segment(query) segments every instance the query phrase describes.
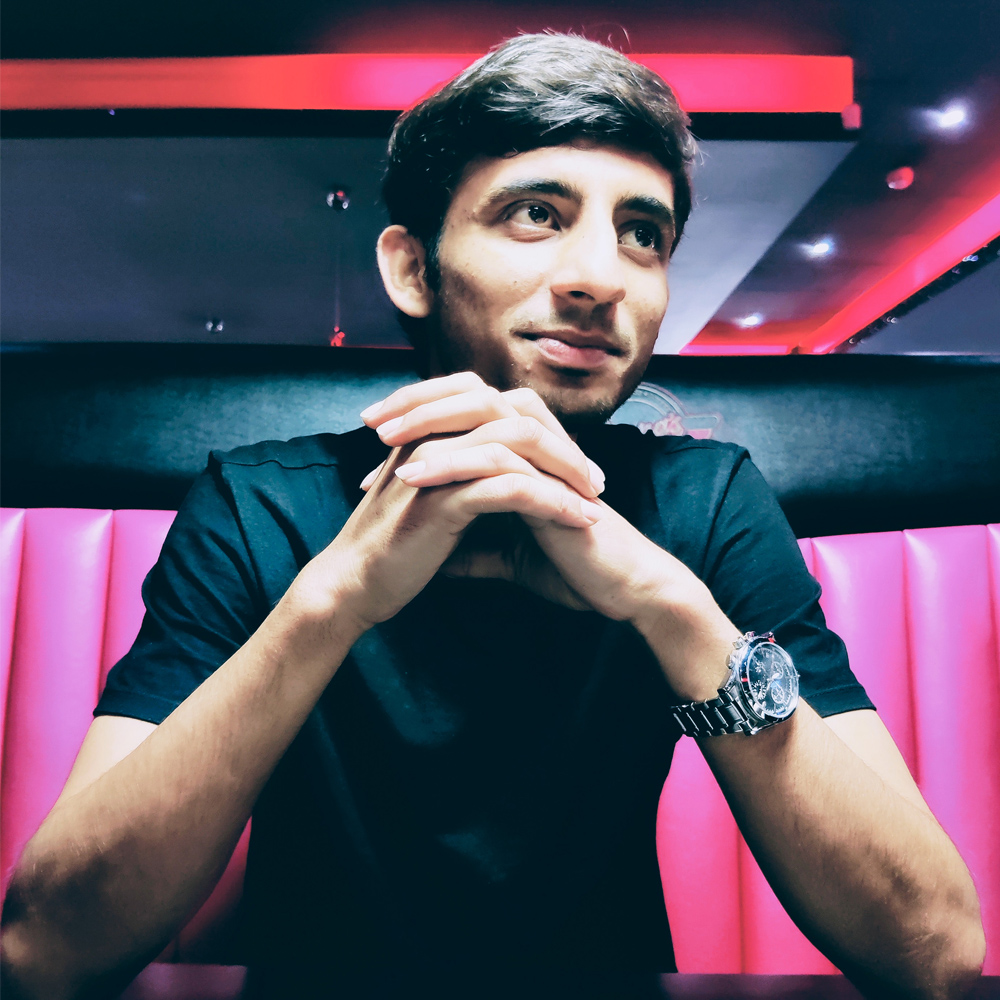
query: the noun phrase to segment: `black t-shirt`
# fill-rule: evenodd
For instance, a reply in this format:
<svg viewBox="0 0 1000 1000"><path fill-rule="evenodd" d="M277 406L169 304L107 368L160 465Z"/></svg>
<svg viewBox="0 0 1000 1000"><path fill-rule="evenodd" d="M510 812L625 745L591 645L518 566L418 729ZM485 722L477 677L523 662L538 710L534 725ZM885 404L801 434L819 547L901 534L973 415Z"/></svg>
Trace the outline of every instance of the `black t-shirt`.
<svg viewBox="0 0 1000 1000"><path fill-rule="evenodd" d="M243 907L242 938L246 959L318 958L336 968L384 967L396 963L514 965L670 971L673 959L655 852L655 815L677 735L669 713L672 695L646 643L629 625L557 606L503 581L435 578L405 609L358 640L265 787L255 807ZM135 645L112 671L95 714L122 715L159 723L246 641L282 596L300 568L332 540L362 496L358 483L389 451L371 430L260 444L213 456L192 488L142 589L147 612ZM828 630L817 601L820 591L769 488L742 449L725 443L643 435L630 426L607 426L581 435L580 445L607 473L606 501L707 583L722 609L741 631L773 631L800 669L802 694L823 716L873 706L851 673L841 639Z"/></svg>

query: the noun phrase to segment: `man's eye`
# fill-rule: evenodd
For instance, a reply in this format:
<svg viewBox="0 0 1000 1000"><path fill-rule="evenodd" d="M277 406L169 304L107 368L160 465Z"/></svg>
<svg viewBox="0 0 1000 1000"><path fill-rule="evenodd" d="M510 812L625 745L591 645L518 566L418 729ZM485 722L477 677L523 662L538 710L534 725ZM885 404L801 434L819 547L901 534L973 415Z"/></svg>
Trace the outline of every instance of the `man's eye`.
<svg viewBox="0 0 1000 1000"><path fill-rule="evenodd" d="M659 251L662 244L662 234L656 226L651 224L640 224L635 226L625 234L624 241L641 249Z"/></svg>
<svg viewBox="0 0 1000 1000"><path fill-rule="evenodd" d="M554 222L551 211L543 205L535 203L520 206L511 213L510 218L518 222L540 226L548 226Z"/></svg>

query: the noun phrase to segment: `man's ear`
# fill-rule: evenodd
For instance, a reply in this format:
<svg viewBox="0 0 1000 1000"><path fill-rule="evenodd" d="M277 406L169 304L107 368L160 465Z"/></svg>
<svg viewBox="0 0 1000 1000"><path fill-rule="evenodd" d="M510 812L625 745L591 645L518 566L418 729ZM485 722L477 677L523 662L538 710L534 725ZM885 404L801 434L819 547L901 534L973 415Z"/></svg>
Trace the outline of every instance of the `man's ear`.
<svg viewBox="0 0 1000 1000"><path fill-rule="evenodd" d="M405 314L416 319L428 317L433 305L434 295L427 283L425 275L425 249L422 242L401 225L391 225L382 232L377 243L377 256L379 269L386 291L394 305Z"/></svg>

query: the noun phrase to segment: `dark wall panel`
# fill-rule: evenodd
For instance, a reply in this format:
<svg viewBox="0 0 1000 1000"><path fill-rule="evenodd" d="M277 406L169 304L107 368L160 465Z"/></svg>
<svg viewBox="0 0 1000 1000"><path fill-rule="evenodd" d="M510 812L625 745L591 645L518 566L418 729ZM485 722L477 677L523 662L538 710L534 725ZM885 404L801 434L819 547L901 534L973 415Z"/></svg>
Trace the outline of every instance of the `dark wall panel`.
<svg viewBox="0 0 1000 1000"><path fill-rule="evenodd" d="M360 426L359 410L399 386L415 379L409 352L361 351L291 347L212 347L189 345L82 345L6 353L2 365L2 503L15 506L176 507L212 448ZM816 535L1000 520L1000 363L983 359L895 358L838 355L818 357L744 358L655 357L646 379L672 392L698 425L713 424L713 436L745 445L777 493L798 535Z"/></svg>

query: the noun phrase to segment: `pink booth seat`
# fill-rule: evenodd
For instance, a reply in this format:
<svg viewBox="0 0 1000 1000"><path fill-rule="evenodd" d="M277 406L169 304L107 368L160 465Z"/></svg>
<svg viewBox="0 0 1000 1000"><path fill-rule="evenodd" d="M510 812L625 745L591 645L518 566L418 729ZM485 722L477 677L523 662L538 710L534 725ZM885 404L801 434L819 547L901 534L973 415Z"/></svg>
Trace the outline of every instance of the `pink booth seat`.
<svg viewBox="0 0 1000 1000"><path fill-rule="evenodd" d="M986 973L1000 974L1000 637L1000 525L952 527L821 538L799 542L808 566L824 589L821 602L831 627L845 639L854 671L866 687L930 805L969 866L979 891L988 945ZM787 917L739 834L724 799L694 741L683 738L661 797L657 826L659 857L679 968L684 972L819 973L836 971Z"/></svg>
<svg viewBox="0 0 1000 1000"><path fill-rule="evenodd" d="M92 717L92 712L111 666L130 648L142 619L141 582L155 561L175 512L150 510L6 509L0 511L0 610L2 617L0 692L6 710L0 718L5 723L0 800L0 857L3 891L25 845L53 805L67 777ZM199 961L211 950L225 958L224 928L241 895L249 826L216 890L160 959Z"/></svg>
<svg viewBox="0 0 1000 1000"><path fill-rule="evenodd" d="M809 567L823 586L822 602L830 623L845 639L855 671L869 691L931 805L969 864L980 891L989 946L987 973L1000 971L1000 739L1000 525L932 529L804 540L800 544ZM132 643L141 619L140 582L154 561L173 516L170 511L4 510L0 519L1 693L6 709L0 834L4 887L14 862L58 795L87 727L107 671ZM679 967L684 972L819 973L835 971L794 926L771 891L740 836L723 797L693 741L682 738L661 798L656 837ZM215 893L161 957L181 961L225 961L227 921L241 894L247 832Z"/></svg>

